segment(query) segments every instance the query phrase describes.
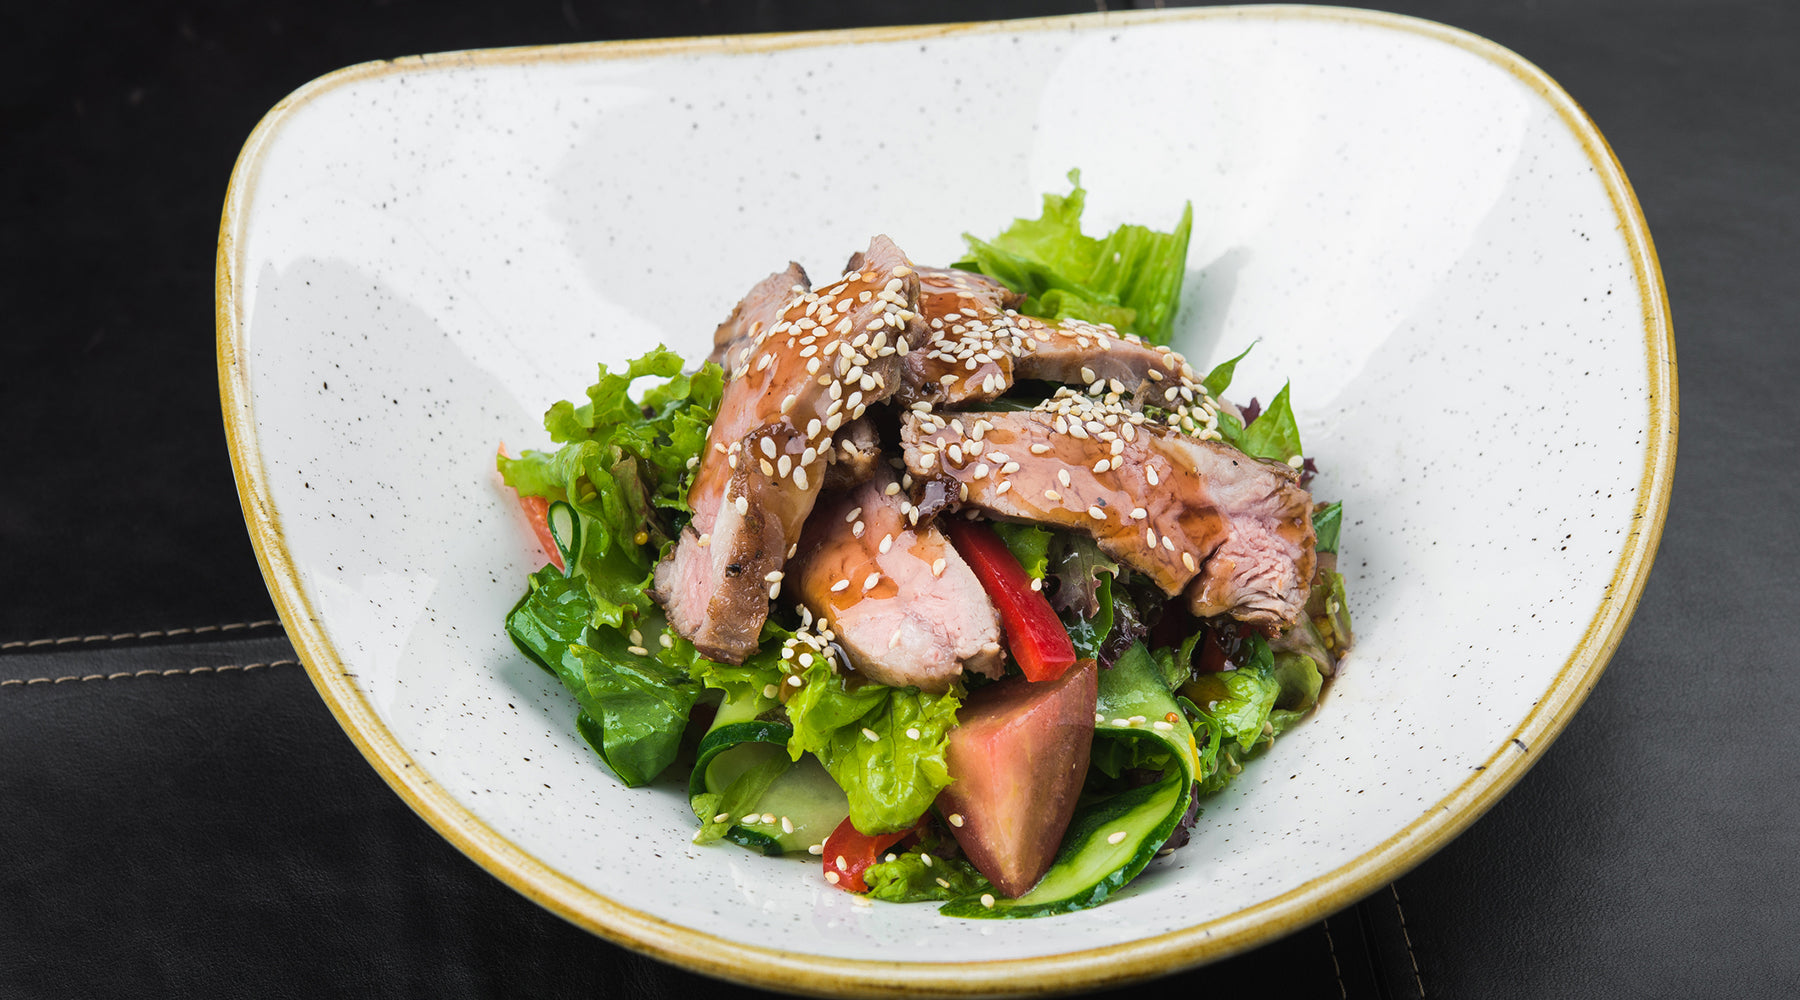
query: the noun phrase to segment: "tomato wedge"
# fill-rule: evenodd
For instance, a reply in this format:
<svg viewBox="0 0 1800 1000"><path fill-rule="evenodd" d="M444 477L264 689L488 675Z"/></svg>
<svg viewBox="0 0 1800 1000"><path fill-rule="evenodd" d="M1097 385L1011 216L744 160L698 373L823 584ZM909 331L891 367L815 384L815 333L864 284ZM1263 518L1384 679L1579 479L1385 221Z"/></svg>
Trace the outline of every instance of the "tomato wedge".
<svg viewBox="0 0 1800 1000"><path fill-rule="evenodd" d="M873 835L863 834L854 827L847 816L825 841L823 847L823 868L826 880L849 892L864 893L870 891L863 875L887 849L918 833L927 821L923 816L910 827L892 833Z"/></svg>
<svg viewBox="0 0 1800 1000"><path fill-rule="evenodd" d="M1076 653L1065 626L1040 592L1032 589L1030 577L996 532L986 525L958 517L945 517L936 521L946 531L959 554L968 563L998 611L1005 628L1011 653L1027 679L1036 682L1060 679L1076 661Z"/></svg>

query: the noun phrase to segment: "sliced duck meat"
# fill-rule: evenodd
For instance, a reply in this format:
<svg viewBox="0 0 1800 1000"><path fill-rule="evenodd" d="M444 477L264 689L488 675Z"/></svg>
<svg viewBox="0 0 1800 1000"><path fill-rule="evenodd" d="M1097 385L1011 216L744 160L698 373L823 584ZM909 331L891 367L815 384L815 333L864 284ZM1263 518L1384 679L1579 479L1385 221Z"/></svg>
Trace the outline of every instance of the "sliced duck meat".
<svg viewBox="0 0 1800 1000"><path fill-rule="evenodd" d="M1134 334L1119 332L1111 326L1070 319L1047 325L1027 319L1023 330L1031 340L1031 349L1014 364L1016 377L1086 386L1092 394L1136 392L1146 381L1145 400L1151 405L1168 408L1177 401L1195 402L1203 393L1196 374L1181 355L1166 346L1152 346Z"/></svg>
<svg viewBox="0 0 1800 1000"><path fill-rule="evenodd" d="M772 274L754 286L748 294L735 305L730 315L716 330L714 348L706 360L720 364L729 372L741 367L748 359L749 351L763 331L775 326L790 303L810 289L810 282L804 270L798 263L790 262L786 270Z"/></svg>
<svg viewBox="0 0 1800 1000"><path fill-rule="evenodd" d="M1305 605L1316 562L1310 495L1298 485L1298 472L1285 464L1252 458L1223 443L1187 435L1107 399L1067 392L1031 411L947 414L906 413L901 431L906 463L915 480L935 476L950 503L970 504L1000 518L1042 523L1089 534L1108 555L1144 574L1170 595L1183 594L1197 616L1225 615L1257 625L1292 625Z"/></svg>
<svg viewBox="0 0 1800 1000"><path fill-rule="evenodd" d="M842 426L836 434L823 485L824 490L844 490L864 482L872 476L882 461L880 439L873 422L865 416Z"/></svg>
<svg viewBox="0 0 1800 1000"><path fill-rule="evenodd" d="M935 526L911 527L905 515L908 499L884 464L872 478L851 490L823 495L808 521L788 575L799 601L818 618L827 621L854 668L868 679L892 686L912 685L934 693L945 691L966 669L996 678L1004 671L999 616L969 566Z"/></svg>
<svg viewBox="0 0 1800 1000"><path fill-rule="evenodd" d="M909 407L922 402L935 407L953 407L995 399L1012 386L1014 361L1031 348L1022 334L1022 324L1037 322L1020 317L1009 308L1022 299L1000 283L983 275L953 269L921 268L920 313L931 333L927 343L907 357L898 401Z"/></svg>
<svg viewBox="0 0 1800 1000"><path fill-rule="evenodd" d="M918 278L899 249L884 236L876 236L864 256L866 267L825 287L790 294L774 322L751 334L760 306L742 304L735 312L746 340L726 334L728 381L688 498L694 514L671 553L656 569L652 590L676 631L713 659L739 664L755 648L771 600L779 594L784 565L813 506L835 452L838 431L899 388L901 359L925 329L917 314ZM761 282L752 294L773 295L780 275Z"/></svg>

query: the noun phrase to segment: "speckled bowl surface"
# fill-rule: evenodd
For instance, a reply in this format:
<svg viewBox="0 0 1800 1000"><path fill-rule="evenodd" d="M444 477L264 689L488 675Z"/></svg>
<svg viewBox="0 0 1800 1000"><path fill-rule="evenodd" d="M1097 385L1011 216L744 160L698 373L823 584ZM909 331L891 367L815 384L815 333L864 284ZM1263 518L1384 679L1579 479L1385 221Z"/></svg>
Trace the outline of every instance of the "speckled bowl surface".
<svg viewBox="0 0 1800 1000"><path fill-rule="evenodd" d="M427 820L494 874L574 922L667 959L757 985L826 993L1041 991L1117 982L1219 957L1343 907L1431 853L1501 795L1563 726L1601 671L1636 601L1663 521L1675 443L1674 356L1661 280L1641 213L1604 141L1566 94L1517 55L1425 21L1324 8L1249 8L947 27L461 53L354 67L310 84L275 108L247 143L228 194L219 250L219 358L225 417L247 518L272 592L320 692L376 768ZM1346 502L1342 553L1360 645L1318 712L1208 806L1193 841L1098 910L1034 921L953 921L928 906L863 905L821 881L814 864L690 844L694 823L676 781L634 792L615 783L575 733L573 701L509 644L501 620L542 558L491 467L495 445L541 446L546 405L582 393L599 361L618 362L660 341L696 358L740 294L791 257L823 276L879 231L928 264L955 258L963 231L989 234L1059 190L1070 167L1083 169L1092 231L1129 220L1168 226L1191 199L1195 224L1177 343L1200 367L1257 342L1233 395L1270 397L1289 377L1320 496Z"/></svg>

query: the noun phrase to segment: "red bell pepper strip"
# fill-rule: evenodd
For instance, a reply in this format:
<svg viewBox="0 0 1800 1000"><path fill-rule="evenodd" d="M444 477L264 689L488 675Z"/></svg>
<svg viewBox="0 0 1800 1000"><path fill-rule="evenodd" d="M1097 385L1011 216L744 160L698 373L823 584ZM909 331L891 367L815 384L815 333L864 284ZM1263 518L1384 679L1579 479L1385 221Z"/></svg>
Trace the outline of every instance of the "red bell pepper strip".
<svg viewBox="0 0 1800 1000"><path fill-rule="evenodd" d="M863 876L867 869L878 861L884 851L919 832L927 821L923 816L910 827L892 833L873 835L863 834L854 827L847 816L825 841L823 847L823 864L826 880L849 892L865 893L870 890Z"/></svg>
<svg viewBox="0 0 1800 1000"><path fill-rule="evenodd" d="M1059 680L1076 661L1076 653L1065 626L1040 592L1031 589L1031 579L997 533L987 526L958 516L939 519L958 552L970 566L999 613L1013 657L1029 682Z"/></svg>

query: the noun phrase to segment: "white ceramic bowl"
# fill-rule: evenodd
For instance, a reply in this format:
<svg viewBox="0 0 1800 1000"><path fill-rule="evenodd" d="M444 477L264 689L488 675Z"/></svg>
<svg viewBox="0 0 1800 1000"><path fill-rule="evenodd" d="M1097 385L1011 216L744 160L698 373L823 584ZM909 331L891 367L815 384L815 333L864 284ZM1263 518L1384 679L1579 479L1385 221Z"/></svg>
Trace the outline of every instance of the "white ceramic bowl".
<svg viewBox="0 0 1800 1000"><path fill-rule="evenodd" d="M1395 16L1319 8L1247 8L857 32L608 44L452 54L353 67L311 83L275 107L247 142L228 192L218 256L219 363L224 409L243 506L270 587L319 691L382 776L450 841L520 891L585 928L666 959L756 985L815 992L1067 990L1162 972L1235 952L1343 907L1427 856L1503 794L1562 727L1602 670L1638 597L1664 516L1675 445L1674 359L1664 292L1642 215L1604 140L1564 92L1516 55L1460 31ZM1073 165L1083 169L1095 231L1129 219L1166 227L1190 198L1196 218L1178 342L1198 366L1260 340L1236 384L1266 400L1289 376L1321 496L1346 501L1343 553L1360 645L1320 711L1209 805L1193 842L1100 909L1040 921L950 921L930 906L860 905L805 864L690 844L693 820L675 784L632 792L615 783L574 733L572 700L509 645L501 620L540 558L491 468L496 442L537 447L546 404L582 393L597 361L618 362L661 340L695 358L740 293L792 257L822 276L881 231L923 263L954 259L962 232L990 233L1035 207Z"/></svg>

